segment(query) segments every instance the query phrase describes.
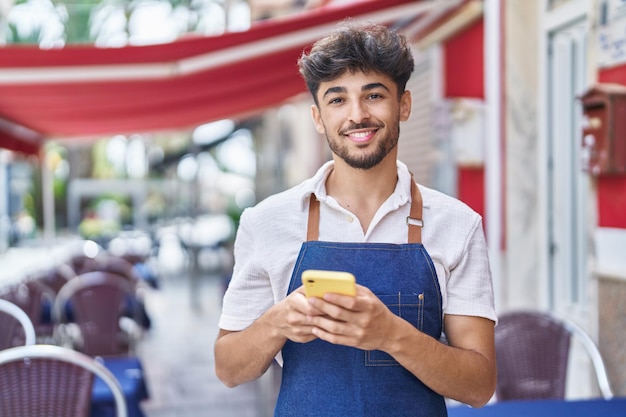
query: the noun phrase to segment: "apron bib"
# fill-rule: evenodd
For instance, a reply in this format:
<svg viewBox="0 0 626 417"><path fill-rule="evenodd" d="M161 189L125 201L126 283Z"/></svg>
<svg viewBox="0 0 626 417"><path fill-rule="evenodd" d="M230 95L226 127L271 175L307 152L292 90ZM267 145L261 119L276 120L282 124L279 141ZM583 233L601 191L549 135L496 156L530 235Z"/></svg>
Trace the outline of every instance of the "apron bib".
<svg viewBox="0 0 626 417"><path fill-rule="evenodd" d="M282 349L283 363L282 381L275 411L277 417L302 417L306 416L335 417L377 416L411 417L420 416L438 417L447 416L444 398L430 389L383 351L366 351L356 348L336 345L317 339L307 343L296 343L288 340ZM439 339L442 331L442 319L441 292L432 260L421 243L421 194L412 180L412 199L411 216L407 219L409 244L326 242L317 240L319 228L319 201L311 194L307 239L302 246L291 279L288 291L290 293L301 285L301 273L307 269L337 270L354 273L358 283L366 286L384 302L390 310L433 338Z"/></svg>

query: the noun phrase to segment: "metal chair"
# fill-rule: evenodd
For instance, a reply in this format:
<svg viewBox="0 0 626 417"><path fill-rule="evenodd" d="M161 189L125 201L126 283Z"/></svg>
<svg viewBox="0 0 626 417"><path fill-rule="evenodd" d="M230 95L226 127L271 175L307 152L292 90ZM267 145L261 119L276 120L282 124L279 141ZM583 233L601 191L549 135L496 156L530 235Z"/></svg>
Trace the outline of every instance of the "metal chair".
<svg viewBox="0 0 626 417"><path fill-rule="evenodd" d="M97 256L92 258L82 255L75 256L70 260L69 265L75 272L78 276L88 272L100 271L116 273L128 279L135 287L141 283L141 278L134 268L132 263L122 257L110 255L105 252L101 252Z"/></svg>
<svg viewBox="0 0 626 417"><path fill-rule="evenodd" d="M90 356L101 356L127 354L132 353L136 339L140 333L139 327L136 323L138 304L135 298L134 288L128 280L116 274L97 271L82 274L72 279L65 284L58 293L53 306L53 318L57 326L57 339L61 344L68 345ZM63 329L65 324L73 324L79 328L79 338L72 337L68 338ZM68 310L72 317L68 317Z"/></svg>
<svg viewBox="0 0 626 417"><path fill-rule="evenodd" d="M35 279L28 279L5 289L0 297L17 305L27 314L34 328L38 341L50 341L53 333L53 325L50 319L49 312L56 296L55 291L42 281Z"/></svg>
<svg viewBox="0 0 626 417"><path fill-rule="evenodd" d="M19 307L13 303L4 299L0 299L0 349L4 349L16 346L17 344L33 345L36 340L36 336L34 327L28 315ZM23 339L16 330L18 322L23 330Z"/></svg>
<svg viewBox="0 0 626 417"><path fill-rule="evenodd" d="M125 397L119 383L106 367L91 357L63 347L51 345L32 345L7 349L0 352L0 415L13 417L56 416L88 417L90 412L93 380L95 376L101 378L112 391L115 404L117 417L128 417Z"/></svg>
<svg viewBox="0 0 626 417"><path fill-rule="evenodd" d="M69 265L65 264L60 264L55 267L45 271L41 272L33 277L31 279L40 281L49 287L53 290L56 295L62 286L77 275L73 269Z"/></svg>
<svg viewBox="0 0 626 417"><path fill-rule="evenodd" d="M572 322L555 316L547 312L525 311L513 311L500 316L495 331L495 340L498 376L496 391L497 401L532 399L564 399L567 377L567 370L570 351L570 342L573 336L580 341L591 359L596 374L598 385L604 398L612 398L613 396L601 355L593 341L584 330Z"/></svg>
<svg viewBox="0 0 626 417"><path fill-rule="evenodd" d="M145 309L144 299L146 291L149 289L150 285L144 281L132 263L122 257L110 255L102 253L95 258L89 259L88 263L83 264L80 274L97 271L113 273L125 278L133 285L135 296L139 305L138 317L137 323L141 325L145 330L151 328L151 320Z"/></svg>

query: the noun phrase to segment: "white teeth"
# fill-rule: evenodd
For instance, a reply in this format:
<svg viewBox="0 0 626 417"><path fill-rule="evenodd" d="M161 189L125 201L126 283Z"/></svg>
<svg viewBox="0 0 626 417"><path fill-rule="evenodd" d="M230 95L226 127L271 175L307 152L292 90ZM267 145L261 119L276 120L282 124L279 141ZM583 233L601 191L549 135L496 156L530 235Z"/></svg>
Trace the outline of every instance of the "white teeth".
<svg viewBox="0 0 626 417"><path fill-rule="evenodd" d="M359 138L363 138L367 137L370 133L371 132L357 132L359 133L354 133L350 134L350 136Z"/></svg>

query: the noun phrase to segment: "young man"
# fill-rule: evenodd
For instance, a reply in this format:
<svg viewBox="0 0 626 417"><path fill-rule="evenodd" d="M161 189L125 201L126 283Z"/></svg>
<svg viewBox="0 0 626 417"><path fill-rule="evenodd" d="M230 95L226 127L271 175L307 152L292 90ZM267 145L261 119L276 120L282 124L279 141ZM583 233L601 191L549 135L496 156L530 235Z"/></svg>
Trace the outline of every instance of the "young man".
<svg viewBox="0 0 626 417"><path fill-rule="evenodd" d="M494 393L496 377L494 342L495 311L487 251L480 216L459 201L415 183L405 165L396 160L400 123L410 118L411 94L404 89L415 65L408 44L403 36L378 25L358 26L346 25L317 43L299 61L300 70L313 97L312 115L316 130L325 135L334 157L314 177L291 189L271 197L243 213L235 245L235 268L224 302L215 354L217 376L230 387L261 377L275 358L283 365L282 383L275 412L277 416L446 416L445 396L476 407L484 405ZM300 276L306 269L340 270L354 273L358 284L356 297L328 293L322 298L305 298Z"/></svg>

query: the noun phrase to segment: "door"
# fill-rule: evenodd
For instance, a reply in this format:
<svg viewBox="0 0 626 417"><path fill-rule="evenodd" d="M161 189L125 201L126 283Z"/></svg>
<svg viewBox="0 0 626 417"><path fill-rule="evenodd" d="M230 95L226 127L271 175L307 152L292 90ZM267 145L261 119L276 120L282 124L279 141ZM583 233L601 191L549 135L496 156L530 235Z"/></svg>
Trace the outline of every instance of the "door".
<svg viewBox="0 0 626 417"><path fill-rule="evenodd" d="M546 186L545 190L546 214L546 238L547 306L556 313L575 321L592 334L597 327L597 310L590 290L589 243L594 225L588 204L595 199L590 194L590 177L582 170L581 133L582 105L577 97L581 95L588 85L586 77L587 66L586 59L588 28L587 15L588 3L579 0L569 3L570 11L577 5L582 13L546 30L547 55L546 66L547 77L545 101L546 112L545 169ZM593 387L581 381L592 381L593 372L587 357L578 344L573 344L568 370L567 397L572 398L593 395Z"/></svg>
<svg viewBox="0 0 626 417"><path fill-rule="evenodd" d="M548 102L547 172L548 178L547 198L548 210L548 273L549 277L548 299L550 307L557 312L582 320L587 309L586 300L589 277L587 257L588 257L589 216L586 209L588 198L588 178L581 168L580 128L582 111L578 97L586 89L586 48L587 26L584 20L569 25L552 32L548 41L548 69L549 73Z"/></svg>

